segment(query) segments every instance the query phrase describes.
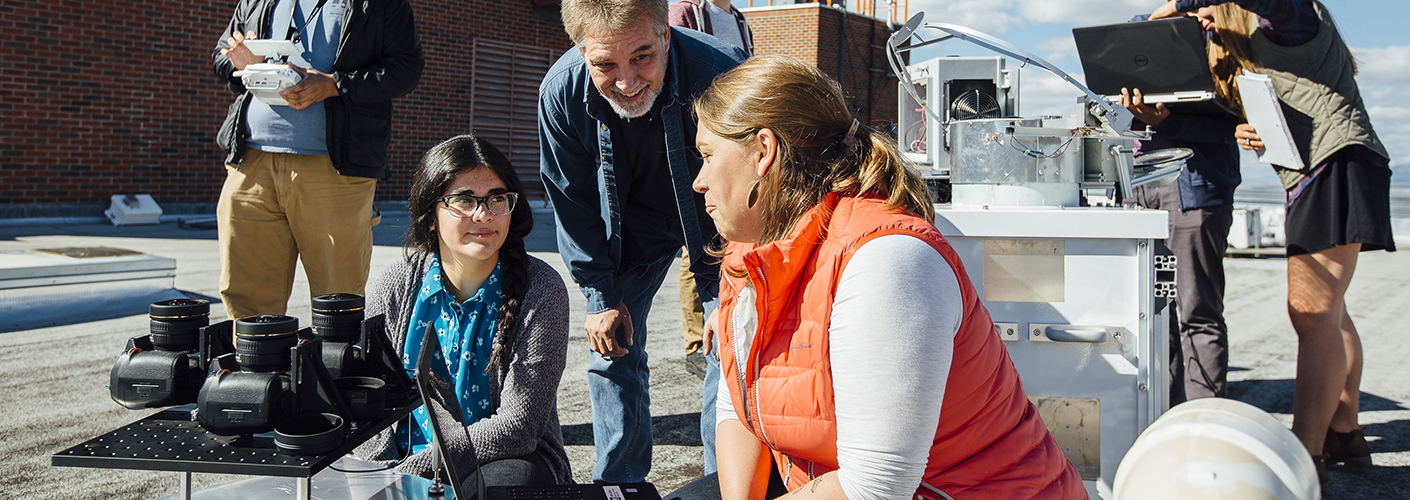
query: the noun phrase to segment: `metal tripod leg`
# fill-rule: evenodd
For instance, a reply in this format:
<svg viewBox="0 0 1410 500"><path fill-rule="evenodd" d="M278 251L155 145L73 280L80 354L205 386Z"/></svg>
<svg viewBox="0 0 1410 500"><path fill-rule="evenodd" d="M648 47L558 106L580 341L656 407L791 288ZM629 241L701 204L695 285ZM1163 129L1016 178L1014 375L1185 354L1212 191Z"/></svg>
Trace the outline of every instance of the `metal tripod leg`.
<svg viewBox="0 0 1410 500"><path fill-rule="evenodd" d="M307 477L297 478L297 500L310 500L311 494L311 478Z"/></svg>
<svg viewBox="0 0 1410 500"><path fill-rule="evenodd" d="M188 471L189 472L182 472L180 478L180 496L181 500L190 500L192 497L192 473Z"/></svg>

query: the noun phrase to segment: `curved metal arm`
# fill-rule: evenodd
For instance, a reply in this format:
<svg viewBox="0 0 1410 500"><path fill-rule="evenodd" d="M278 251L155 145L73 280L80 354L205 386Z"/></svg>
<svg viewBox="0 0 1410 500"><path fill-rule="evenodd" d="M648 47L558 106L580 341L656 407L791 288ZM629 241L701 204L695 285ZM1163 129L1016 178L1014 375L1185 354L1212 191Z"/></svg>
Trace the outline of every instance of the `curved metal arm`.
<svg viewBox="0 0 1410 500"><path fill-rule="evenodd" d="M923 12L915 15L889 38L887 44L888 61L902 82L909 84L903 86L916 102L922 102L910 84L910 76L902 63L901 54L919 48L955 38L969 42L1008 57L1023 61L1019 68L1032 64L1046 70L1080 90L1089 97L1093 104L1090 110L1103 124L1107 132L1113 135L1119 135L1128 128L1133 117L1129 110L1108 101L1092 91L1063 71L1040 57L995 37L967 27L943 23L922 24ZM946 34L942 37L904 46L913 36L919 40L918 30L923 28L936 29ZM942 119L928 108L927 111L938 120Z"/></svg>

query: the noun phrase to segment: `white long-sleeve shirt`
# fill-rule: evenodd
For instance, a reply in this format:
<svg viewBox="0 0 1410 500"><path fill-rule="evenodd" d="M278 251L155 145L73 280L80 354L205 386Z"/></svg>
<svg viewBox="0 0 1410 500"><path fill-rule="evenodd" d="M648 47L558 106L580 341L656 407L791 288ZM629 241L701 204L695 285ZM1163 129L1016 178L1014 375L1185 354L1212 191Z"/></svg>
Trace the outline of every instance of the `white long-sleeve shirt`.
<svg viewBox="0 0 1410 500"><path fill-rule="evenodd" d="M837 288L828 329L833 386L837 422L838 478L849 500L909 499L922 479L943 402L955 338L962 319L963 304L957 278L945 259L925 242L909 235L886 235L863 244L844 268ZM735 308L736 345L749 346L757 327L756 312L748 306ZM716 423L737 418L727 384L721 383L717 394ZM737 304L754 304L752 288L746 286ZM737 359L745 359L744 353L736 353Z"/></svg>

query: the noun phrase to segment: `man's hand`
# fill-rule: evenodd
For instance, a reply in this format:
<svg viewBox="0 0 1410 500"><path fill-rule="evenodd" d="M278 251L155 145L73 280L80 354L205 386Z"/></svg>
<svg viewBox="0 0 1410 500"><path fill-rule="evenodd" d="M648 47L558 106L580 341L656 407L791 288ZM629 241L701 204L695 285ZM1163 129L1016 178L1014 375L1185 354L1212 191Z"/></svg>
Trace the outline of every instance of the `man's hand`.
<svg viewBox="0 0 1410 500"><path fill-rule="evenodd" d="M301 74L303 78L298 85L279 91L280 96L287 101L290 107L297 110L305 109L313 104L339 94L332 76L312 68L303 68L289 63L290 68Z"/></svg>
<svg viewBox="0 0 1410 500"><path fill-rule="evenodd" d="M1245 150L1259 151L1264 149L1265 145L1252 125L1244 123L1237 125L1235 132L1235 137L1239 147Z"/></svg>
<svg viewBox="0 0 1410 500"><path fill-rule="evenodd" d="M626 348L634 343L634 332L630 313L623 302L615 307L598 313L587 315L584 325L592 350L606 357L617 357L625 355L629 352ZM619 342L615 333L619 327L623 330L623 338L625 345Z"/></svg>
<svg viewBox="0 0 1410 500"><path fill-rule="evenodd" d="M1131 112L1139 120L1148 125L1153 126L1157 125L1170 115L1170 112L1163 103L1158 103L1154 106L1145 105L1143 95L1139 89L1129 89L1122 87L1120 104Z"/></svg>
<svg viewBox="0 0 1410 500"><path fill-rule="evenodd" d="M718 307L706 320L704 324L702 335L703 344L702 345L702 353L707 356L710 355L713 347L712 342L718 328Z"/></svg>
<svg viewBox="0 0 1410 500"><path fill-rule="evenodd" d="M264 62L264 57L253 54L243 43L246 40L250 40L257 39L255 31L248 31L248 33L243 35L236 30L227 40L227 45L230 47L220 51L221 55L229 58L237 70L244 70L247 65Z"/></svg>

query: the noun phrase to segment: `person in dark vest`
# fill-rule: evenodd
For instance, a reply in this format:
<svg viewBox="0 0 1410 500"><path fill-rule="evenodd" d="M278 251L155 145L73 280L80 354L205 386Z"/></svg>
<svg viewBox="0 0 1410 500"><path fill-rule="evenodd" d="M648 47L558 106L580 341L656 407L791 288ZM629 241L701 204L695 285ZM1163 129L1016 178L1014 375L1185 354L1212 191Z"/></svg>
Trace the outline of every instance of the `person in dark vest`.
<svg viewBox="0 0 1410 500"><path fill-rule="evenodd" d="M1224 79L1237 70L1268 75L1282 105L1289 133L1305 165L1274 165L1287 195L1285 220L1289 316L1299 339L1292 430L1312 456L1324 488L1329 479L1325 464L1340 463L1354 467L1370 467L1371 455L1358 419L1362 353L1359 336L1344 299L1361 251L1396 250L1390 220L1389 187L1390 183L1389 154L1373 129L1355 78L1357 64L1326 7L1316 0L1181 0L1163 5L1152 14L1153 19L1194 11L1219 44L1240 64L1215 77ZM1233 134L1242 149L1259 150L1265 146L1259 131L1244 123Z"/></svg>

